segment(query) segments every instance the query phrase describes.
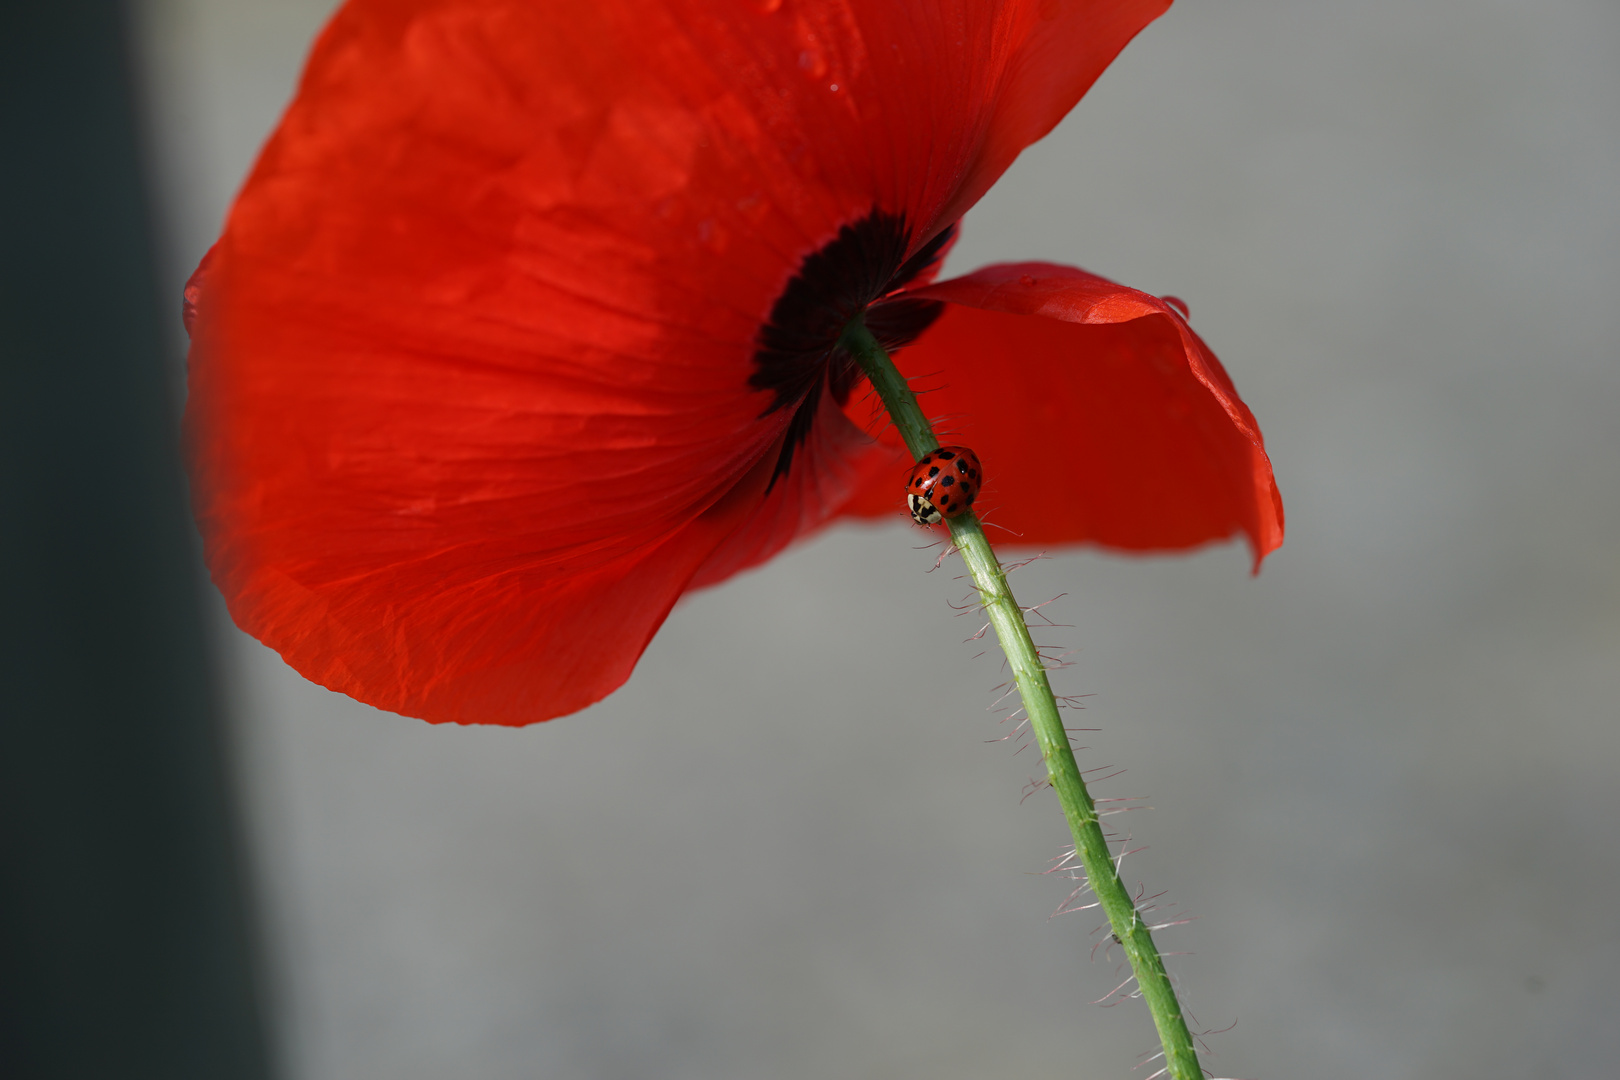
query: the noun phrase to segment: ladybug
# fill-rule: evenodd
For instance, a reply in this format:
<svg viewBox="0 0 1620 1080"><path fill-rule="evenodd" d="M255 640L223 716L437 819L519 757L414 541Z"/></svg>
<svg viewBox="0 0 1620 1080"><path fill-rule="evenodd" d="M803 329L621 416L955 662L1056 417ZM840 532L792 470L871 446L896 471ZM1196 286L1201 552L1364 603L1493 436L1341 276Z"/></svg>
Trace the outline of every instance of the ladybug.
<svg viewBox="0 0 1620 1080"><path fill-rule="evenodd" d="M974 451L960 446L946 446L933 450L917 461L909 476L906 489L909 509L912 517L918 524L929 525L964 514L971 506L981 486L981 465Z"/></svg>

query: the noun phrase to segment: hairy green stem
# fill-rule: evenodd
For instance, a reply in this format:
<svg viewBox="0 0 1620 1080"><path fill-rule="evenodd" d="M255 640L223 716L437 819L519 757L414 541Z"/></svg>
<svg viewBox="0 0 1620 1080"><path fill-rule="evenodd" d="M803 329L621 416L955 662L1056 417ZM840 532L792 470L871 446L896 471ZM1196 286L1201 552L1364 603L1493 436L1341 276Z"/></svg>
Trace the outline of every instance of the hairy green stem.
<svg viewBox="0 0 1620 1080"><path fill-rule="evenodd" d="M1203 1074L1180 1005L1149 930L1121 880L1102 831L1096 809L1081 776L1042 661L1033 642L1021 610L974 512L947 520L954 543L969 568L983 604L1012 669L1030 725L1037 738L1047 769L1047 779L1061 801L1090 888L1096 895L1130 963L1161 1040L1168 1075L1177 1080L1201 1080ZM914 458L920 458L940 445L912 390L881 345L858 317L845 329L841 344L860 362Z"/></svg>

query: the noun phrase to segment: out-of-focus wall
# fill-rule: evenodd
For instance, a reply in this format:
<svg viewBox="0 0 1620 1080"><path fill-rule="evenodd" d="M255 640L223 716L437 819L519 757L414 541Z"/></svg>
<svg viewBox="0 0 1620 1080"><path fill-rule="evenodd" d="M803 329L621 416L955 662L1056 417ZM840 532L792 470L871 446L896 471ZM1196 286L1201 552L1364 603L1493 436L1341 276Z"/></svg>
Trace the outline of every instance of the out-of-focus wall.
<svg viewBox="0 0 1620 1080"><path fill-rule="evenodd" d="M1078 650L1059 692L1089 695L1083 766L1127 766L1102 795L1148 795L1155 810L1118 818L1148 847L1125 870L1201 919L1163 937L1194 1014L1209 1029L1220 1075L1334 1078L1602 1076L1620 941L1608 904L1620 887L1620 251L1620 8L1602 1L1233 2L1182 4L1140 37L1058 132L1025 155L967 222L951 268L1026 257L1073 262L1147 290L1182 295L1263 423L1289 510L1289 540L1256 580L1235 548L1164 561L1066 553L1019 571L1014 584L1067 628L1048 637ZM1013 756L986 709L1002 676L947 606L968 590L901 524L835 532L677 610L626 689L586 713L527 730L444 729L380 713L310 685L225 624L287 1059L301 1079L1119 1076L1154 1042L1144 1009L1088 1006L1118 981L1111 962L1087 963L1094 917L1047 918L1066 890L1037 873L1065 844L1061 816L1049 795L1019 801L1035 751ZM287 95L325 5L297 0L146 0L151 109L174 240L175 295Z"/></svg>

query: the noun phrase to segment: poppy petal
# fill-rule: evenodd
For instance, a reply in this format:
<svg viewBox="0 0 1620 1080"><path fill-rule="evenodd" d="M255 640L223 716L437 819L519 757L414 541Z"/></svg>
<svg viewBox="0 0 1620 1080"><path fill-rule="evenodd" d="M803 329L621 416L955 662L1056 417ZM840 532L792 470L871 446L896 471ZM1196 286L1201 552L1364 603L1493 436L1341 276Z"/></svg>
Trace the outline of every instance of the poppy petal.
<svg viewBox="0 0 1620 1080"><path fill-rule="evenodd" d="M942 439L974 447L984 464L986 481L976 506L997 535L1021 546L1089 542L1127 550L1175 550L1243 533L1258 562L1283 541L1283 510L1259 428L1214 354L1169 303L1077 269L1043 263L1003 264L917 290L913 295L948 302L938 322L895 361L919 389L924 409L940 420ZM901 491L893 483L864 488L845 508L854 516L901 513Z"/></svg>

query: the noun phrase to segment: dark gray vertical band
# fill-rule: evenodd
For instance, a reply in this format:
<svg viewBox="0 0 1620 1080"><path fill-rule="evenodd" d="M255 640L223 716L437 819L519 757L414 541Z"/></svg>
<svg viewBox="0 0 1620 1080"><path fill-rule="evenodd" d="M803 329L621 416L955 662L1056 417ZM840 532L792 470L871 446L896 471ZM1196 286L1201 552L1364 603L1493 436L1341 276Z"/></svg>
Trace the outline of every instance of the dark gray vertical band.
<svg viewBox="0 0 1620 1080"><path fill-rule="evenodd" d="M112 0L0 3L0 1074L10 1079L60 1077L260 1080L269 1074L252 961L252 937L201 619L199 589L177 455L175 417L165 375L163 320L177 317L177 303L159 299L122 13Z"/></svg>

